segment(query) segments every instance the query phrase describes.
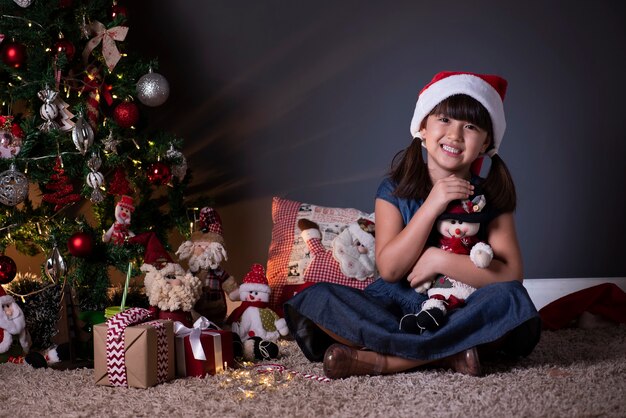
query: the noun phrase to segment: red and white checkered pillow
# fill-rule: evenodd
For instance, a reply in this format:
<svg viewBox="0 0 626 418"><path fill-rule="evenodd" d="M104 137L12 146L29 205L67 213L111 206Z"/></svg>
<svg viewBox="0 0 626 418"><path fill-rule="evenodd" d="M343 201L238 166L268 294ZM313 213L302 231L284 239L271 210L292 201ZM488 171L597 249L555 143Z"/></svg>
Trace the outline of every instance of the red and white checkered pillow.
<svg viewBox="0 0 626 418"><path fill-rule="evenodd" d="M272 205L272 218L273 222L272 237L268 253L267 274L268 281L272 289L272 293L270 301L271 307L280 312L284 301L293 295L292 290L302 288L306 286L303 279L303 274L310 262L309 249L301 236L301 232L297 225L298 219L305 218L318 224L322 237L322 243L326 249L330 249L331 241L350 224L360 218L370 217L372 215L353 208L337 208L325 207L274 197ZM341 280L336 283L363 289L372 282L374 278L369 278L363 281L357 280ZM327 275L317 270L309 281L332 281L324 278L336 276L332 271Z"/></svg>

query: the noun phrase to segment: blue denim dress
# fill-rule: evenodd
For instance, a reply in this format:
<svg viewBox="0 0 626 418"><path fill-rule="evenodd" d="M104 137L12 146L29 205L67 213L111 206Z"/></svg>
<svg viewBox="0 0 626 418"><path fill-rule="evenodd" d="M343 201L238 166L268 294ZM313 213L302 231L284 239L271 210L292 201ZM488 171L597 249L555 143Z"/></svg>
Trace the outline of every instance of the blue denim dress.
<svg viewBox="0 0 626 418"><path fill-rule="evenodd" d="M329 283L318 283L304 290L286 302L284 306L285 318L292 334L307 358L312 361L321 361L327 347L334 342L318 325L358 345L376 352L417 360L433 360L446 357L467 349L501 340L501 353L512 356L527 356L539 341L541 326L539 315L523 285L518 281L491 284L478 289L467 298L464 307L449 312L446 323L434 332L426 331L421 334L406 333L399 329L400 318L405 314L418 312L422 303L427 297L414 291L405 280L392 284L379 279L363 290ZM398 207L406 224L422 203L414 200L399 199L392 195L395 185L387 178L379 188L376 197L387 200Z"/></svg>

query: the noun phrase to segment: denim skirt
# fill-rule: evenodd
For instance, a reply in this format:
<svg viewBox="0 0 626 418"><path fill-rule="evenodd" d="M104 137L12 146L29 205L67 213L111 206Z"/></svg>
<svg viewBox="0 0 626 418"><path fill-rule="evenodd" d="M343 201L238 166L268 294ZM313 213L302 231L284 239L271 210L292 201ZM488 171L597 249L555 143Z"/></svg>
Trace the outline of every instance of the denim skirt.
<svg viewBox="0 0 626 418"><path fill-rule="evenodd" d="M321 361L327 347L335 341L320 329L317 325L361 347L377 352L417 360L433 360L446 357L467 349L498 341L502 353L511 356L527 356L539 341L541 328L540 317L524 286L518 281L491 284L478 289L467 298L465 306L448 312L446 321L439 329L418 334L407 333L399 329L400 319L405 313L417 313L426 297L416 292L404 282L388 283L379 279L362 291L357 289L330 283L319 283L309 287L284 303L284 314L291 333L306 357L312 361Z"/></svg>

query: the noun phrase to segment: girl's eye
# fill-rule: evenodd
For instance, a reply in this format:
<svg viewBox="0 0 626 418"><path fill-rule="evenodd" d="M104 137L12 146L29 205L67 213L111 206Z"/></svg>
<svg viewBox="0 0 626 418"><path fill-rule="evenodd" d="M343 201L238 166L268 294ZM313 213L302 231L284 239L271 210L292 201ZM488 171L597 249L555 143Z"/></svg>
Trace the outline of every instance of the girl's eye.
<svg viewBox="0 0 626 418"><path fill-rule="evenodd" d="M441 116L437 119L440 121L445 123L449 122L449 118L448 118L444 116Z"/></svg>
<svg viewBox="0 0 626 418"><path fill-rule="evenodd" d="M467 126L466 124L466 129L474 130L478 131L479 129L476 125L468 124Z"/></svg>

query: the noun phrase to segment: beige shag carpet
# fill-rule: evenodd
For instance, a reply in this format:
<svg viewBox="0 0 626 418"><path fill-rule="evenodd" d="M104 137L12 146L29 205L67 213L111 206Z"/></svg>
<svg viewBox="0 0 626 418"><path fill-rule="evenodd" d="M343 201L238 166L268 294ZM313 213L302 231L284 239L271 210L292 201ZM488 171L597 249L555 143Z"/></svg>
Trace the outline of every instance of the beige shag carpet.
<svg viewBox="0 0 626 418"><path fill-rule="evenodd" d="M308 363L292 340L281 342L282 357L275 361L286 369L263 374L253 368L228 371L222 375L197 378L180 379L148 389L132 389L95 386L92 369L65 370L35 369L25 365L0 364L0 381L4 384L0 394L0 417L19 417L55 416L62 417L211 417L390 417L451 416L466 417L626 417L626 324L607 328L587 330L577 328L544 333L535 351L527 358L515 363L482 365L487 375L478 379L442 370L428 370L387 376L356 377L330 382L319 381L311 378L322 375L321 364Z"/></svg>

